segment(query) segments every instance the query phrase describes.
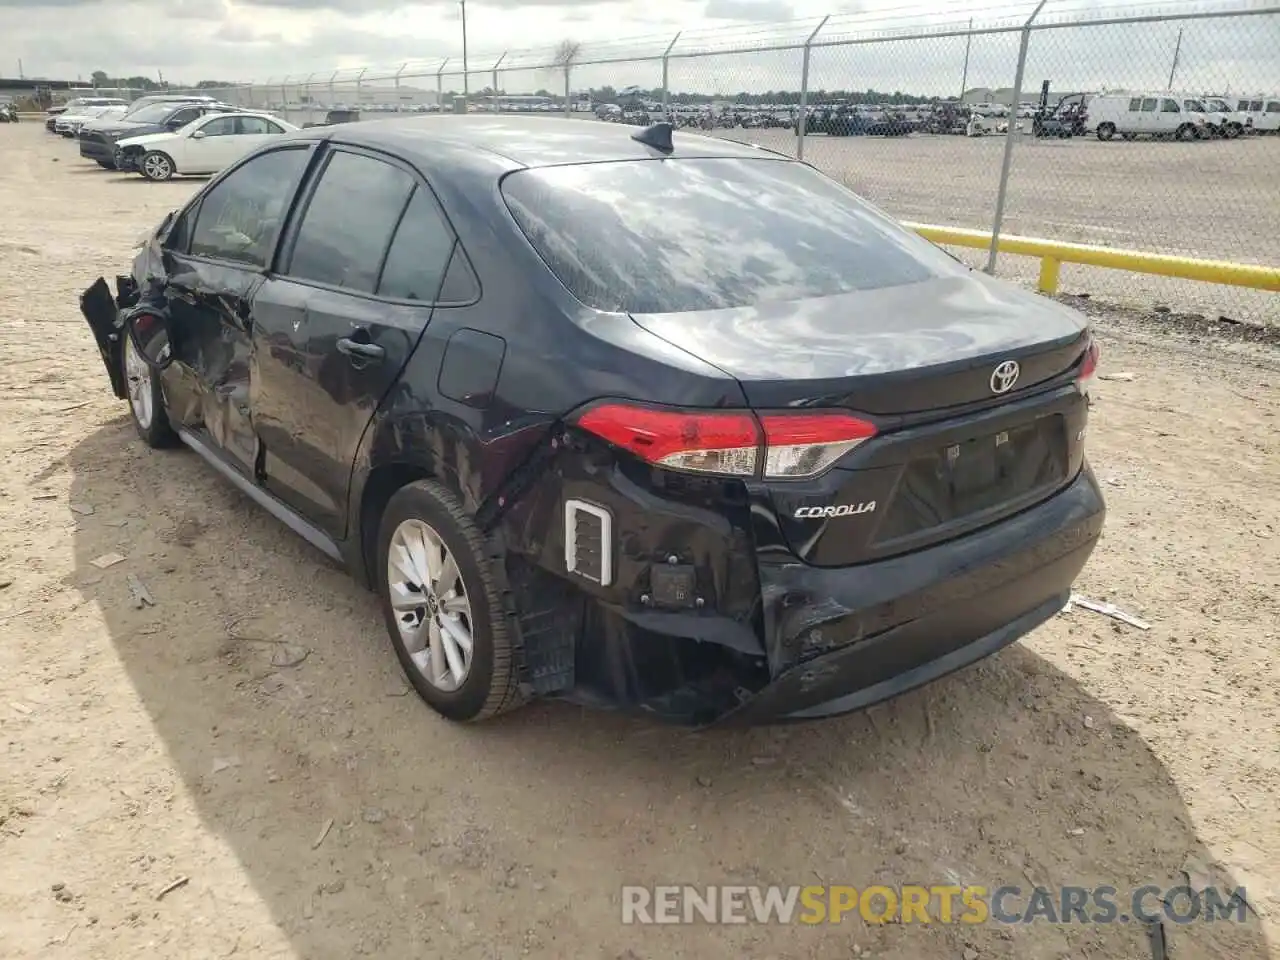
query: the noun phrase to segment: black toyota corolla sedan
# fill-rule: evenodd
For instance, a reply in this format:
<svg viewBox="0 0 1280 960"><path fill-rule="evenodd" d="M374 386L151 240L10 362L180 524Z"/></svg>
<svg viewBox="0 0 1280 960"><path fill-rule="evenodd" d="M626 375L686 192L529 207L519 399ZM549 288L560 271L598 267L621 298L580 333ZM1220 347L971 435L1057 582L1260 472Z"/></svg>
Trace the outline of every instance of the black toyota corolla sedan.
<svg viewBox="0 0 1280 960"><path fill-rule="evenodd" d="M1105 506L1082 449L1097 348L1082 315L970 269L806 164L748 145L677 132L540 117L438 116L315 128L259 150L218 176L160 225L114 291L100 278L81 298L117 396L128 401L140 438L151 446L186 444L253 500L379 593L391 642L414 687L433 708L455 721L488 718L535 696L620 707L687 724L814 718L861 708L959 669L1014 641L1059 611L1101 532Z"/></svg>

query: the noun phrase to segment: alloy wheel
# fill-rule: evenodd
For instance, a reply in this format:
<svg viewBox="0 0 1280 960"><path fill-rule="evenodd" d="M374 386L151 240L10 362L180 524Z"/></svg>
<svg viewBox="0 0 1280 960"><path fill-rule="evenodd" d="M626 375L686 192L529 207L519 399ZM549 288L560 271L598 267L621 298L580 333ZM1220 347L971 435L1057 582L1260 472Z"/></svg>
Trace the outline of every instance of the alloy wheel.
<svg viewBox="0 0 1280 960"><path fill-rule="evenodd" d="M456 691L469 676L473 654L473 621L469 596L455 558L435 529L420 519L408 519L397 527L390 540L387 569L390 602L405 649L416 668L431 685L444 692Z"/></svg>
<svg viewBox="0 0 1280 960"><path fill-rule="evenodd" d="M159 180L164 180L171 176L171 164L165 157L158 155L152 155L144 158L144 171L150 179Z"/></svg>
<svg viewBox="0 0 1280 960"><path fill-rule="evenodd" d="M135 347L132 337L126 333L123 334L126 379L130 405L135 418L144 431L150 428L154 414L153 403L152 371Z"/></svg>

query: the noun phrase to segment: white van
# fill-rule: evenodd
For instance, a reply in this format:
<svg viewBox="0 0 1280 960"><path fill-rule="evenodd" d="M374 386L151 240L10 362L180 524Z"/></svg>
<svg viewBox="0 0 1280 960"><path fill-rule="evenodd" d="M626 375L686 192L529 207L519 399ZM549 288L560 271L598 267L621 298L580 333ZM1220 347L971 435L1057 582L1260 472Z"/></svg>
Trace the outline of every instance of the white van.
<svg viewBox="0 0 1280 960"><path fill-rule="evenodd" d="M1242 115L1246 132L1267 133L1280 132L1280 96L1255 96L1224 98Z"/></svg>
<svg viewBox="0 0 1280 960"><path fill-rule="evenodd" d="M1240 110L1231 98L1212 95L1207 95L1197 98L1205 105L1208 124L1212 135L1232 139L1244 133L1246 125L1246 114Z"/></svg>
<svg viewBox="0 0 1280 960"><path fill-rule="evenodd" d="M1166 91L1150 93L1099 94L1089 99L1087 128L1095 133L1099 140L1110 140L1118 134L1125 139L1143 136L1189 140L1208 135L1207 119L1203 111L1204 106L1177 93Z"/></svg>

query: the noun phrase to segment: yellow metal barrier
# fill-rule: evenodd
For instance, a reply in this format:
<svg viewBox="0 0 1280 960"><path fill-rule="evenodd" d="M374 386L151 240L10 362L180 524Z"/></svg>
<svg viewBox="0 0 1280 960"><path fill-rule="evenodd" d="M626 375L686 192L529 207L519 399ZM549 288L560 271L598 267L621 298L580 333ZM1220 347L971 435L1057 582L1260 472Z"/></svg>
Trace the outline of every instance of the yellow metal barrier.
<svg viewBox="0 0 1280 960"><path fill-rule="evenodd" d="M1043 293L1057 293L1061 263L1065 262L1280 292L1280 268L1149 253L1002 234L998 242L999 252L1039 258L1041 263L1038 287ZM991 232L906 222L906 226L937 244L990 249Z"/></svg>

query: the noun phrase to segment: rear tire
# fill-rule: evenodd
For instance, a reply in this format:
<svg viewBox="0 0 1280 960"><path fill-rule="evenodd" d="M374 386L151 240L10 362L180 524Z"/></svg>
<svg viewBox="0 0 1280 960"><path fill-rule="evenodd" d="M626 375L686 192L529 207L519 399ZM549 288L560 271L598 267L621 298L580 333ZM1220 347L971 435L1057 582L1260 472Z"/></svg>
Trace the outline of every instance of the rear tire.
<svg viewBox="0 0 1280 960"><path fill-rule="evenodd" d="M483 536L454 496L436 481L422 480L403 487L391 497L380 520L375 574L386 627L401 667L420 697L443 717L460 723L487 719L519 706L524 700L518 681L517 651Z"/></svg>
<svg viewBox="0 0 1280 960"><path fill-rule="evenodd" d="M1108 141L1112 139L1116 133L1116 126L1110 122L1106 122L1098 125L1096 132L1097 138L1101 141Z"/></svg>
<svg viewBox="0 0 1280 960"><path fill-rule="evenodd" d="M1175 134L1175 138L1180 141L1188 141L1197 139L1197 134L1195 128L1192 124L1184 124L1177 129Z"/></svg>
<svg viewBox="0 0 1280 960"><path fill-rule="evenodd" d="M121 355L122 367L132 420L139 436L150 448L159 449L177 446L179 439L169 420L159 378L138 352L127 332L122 330L123 344Z"/></svg>

